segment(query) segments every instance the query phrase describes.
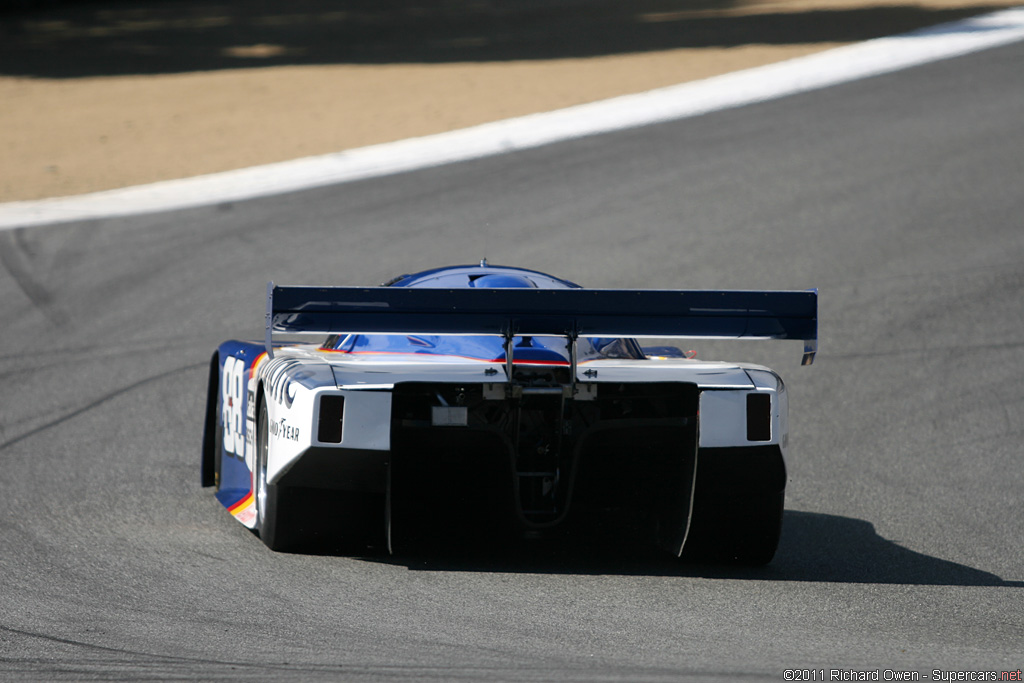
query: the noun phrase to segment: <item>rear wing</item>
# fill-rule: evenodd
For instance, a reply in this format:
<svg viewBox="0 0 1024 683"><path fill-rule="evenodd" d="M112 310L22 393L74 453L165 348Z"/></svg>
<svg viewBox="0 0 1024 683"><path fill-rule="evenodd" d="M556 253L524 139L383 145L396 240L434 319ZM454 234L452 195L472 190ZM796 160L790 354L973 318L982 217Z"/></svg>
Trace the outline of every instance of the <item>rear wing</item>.
<svg viewBox="0 0 1024 683"><path fill-rule="evenodd" d="M514 336L566 336L572 343L579 337L642 337L738 339L795 339L804 341L803 365L811 365L817 350L817 290L797 291L536 289L521 288L441 289L390 287L282 287L270 282L267 287L265 342L268 355L273 355L272 333L493 335L505 337L508 346Z"/></svg>

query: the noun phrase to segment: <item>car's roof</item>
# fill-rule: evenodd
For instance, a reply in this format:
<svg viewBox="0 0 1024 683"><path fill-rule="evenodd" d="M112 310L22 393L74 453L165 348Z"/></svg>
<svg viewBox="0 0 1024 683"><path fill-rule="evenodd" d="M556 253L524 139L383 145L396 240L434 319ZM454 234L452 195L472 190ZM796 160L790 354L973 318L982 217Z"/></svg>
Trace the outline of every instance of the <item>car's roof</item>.
<svg viewBox="0 0 1024 683"><path fill-rule="evenodd" d="M520 286L547 289L580 288L577 284L537 271L509 266L493 266L484 261L477 265L466 265L450 266L423 271L418 273L401 275L386 282L385 286L436 288L467 288L474 287L476 282L486 277L483 286L517 286L513 284L485 284L488 282L511 281L518 280L523 282Z"/></svg>

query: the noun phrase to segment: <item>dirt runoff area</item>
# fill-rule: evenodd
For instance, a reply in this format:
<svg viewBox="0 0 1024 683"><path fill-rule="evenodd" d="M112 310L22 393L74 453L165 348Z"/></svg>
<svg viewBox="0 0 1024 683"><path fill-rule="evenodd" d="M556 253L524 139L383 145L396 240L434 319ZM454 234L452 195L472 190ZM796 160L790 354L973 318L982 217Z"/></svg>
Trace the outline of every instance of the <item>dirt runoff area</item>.
<svg viewBox="0 0 1024 683"><path fill-rule="evenodd" d="M0 202L71 195L292 159L440 132L656 88L792 58L850 43L938 24L1020 4L1021 0L929 0L898 2L864 0L522 0L382 1L167 0L23 2L0 13Z"/></svg>

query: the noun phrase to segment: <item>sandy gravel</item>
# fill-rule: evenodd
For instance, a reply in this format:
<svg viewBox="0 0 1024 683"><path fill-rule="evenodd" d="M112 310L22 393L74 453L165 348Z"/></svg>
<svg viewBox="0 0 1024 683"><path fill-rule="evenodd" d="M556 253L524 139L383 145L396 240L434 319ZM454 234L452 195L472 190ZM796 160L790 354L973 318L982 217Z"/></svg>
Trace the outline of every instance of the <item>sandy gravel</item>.
<svg viewBox="0 0 1024 683"><path fill-rule="evenodd" d="M195 12L184 15L139 10L139 3L101 3L0 16L0 114L0 201L62 196L267 163L433 133L659 87L804 55L868 37L887 35L1016 4L1020 1L936 0L896 5L869 0L687 1L671 0L593 5L606 13L576 25L575 41L565 39L540 16L483 18L452 33L442 17L421 17L437 22L436 31L418 32L415 16L393 31L399 50L364 30L342 46L330 38L354 22L366 30L392 18L379 14L314 13L318 1L308 0L299 15L278 15L256 3L243 22L215 3L195 3ZM579 37L586 32L611 36L595 44ZM551 29L538 39L532 32L538 23ZM550 1L546 7L573 9L572 4Z"/></svg>

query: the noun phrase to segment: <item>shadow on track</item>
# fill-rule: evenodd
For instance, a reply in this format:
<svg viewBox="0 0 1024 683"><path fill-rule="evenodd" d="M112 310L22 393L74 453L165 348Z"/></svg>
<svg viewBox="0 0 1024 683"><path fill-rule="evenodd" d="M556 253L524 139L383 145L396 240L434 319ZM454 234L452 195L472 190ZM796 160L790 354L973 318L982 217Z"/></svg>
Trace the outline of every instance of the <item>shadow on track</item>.
<svg viewBox="0 0 1024 683"><path fill-rule="evenodd" d="M227 0L215 3L208 0L64 0L21 0L0 6L0 74L54 78L167 73L302 64L360 64L476 62L590 57L683 48L719 48L753 44L785 45L860 41L983 14L1000 7L928 8L913 5L800 11L737 11L750 5L743 0L528 0L512 3L483 3L472 0L454 0L442 3L413 0L352 0L343 4L322 0Z"/></svg>
<svg viewBox="0 0 1024 683"><path fill-rule="evenodd" d="M880 584L971 586L1024 588L1024 581L1005 581L994 574L906 549L879 536L870 522L840 516L788 510L785 514L782 540L774 561L765 567L743 567L683 563L649 548L619 548L599 551L574 549L551 545L531 547L517 552L495 552L478 548L465 548L458 552L411 557L367 557L366 560L401 565L415 571L454 571L558 574L671 576L745 580Z"/></svg>

